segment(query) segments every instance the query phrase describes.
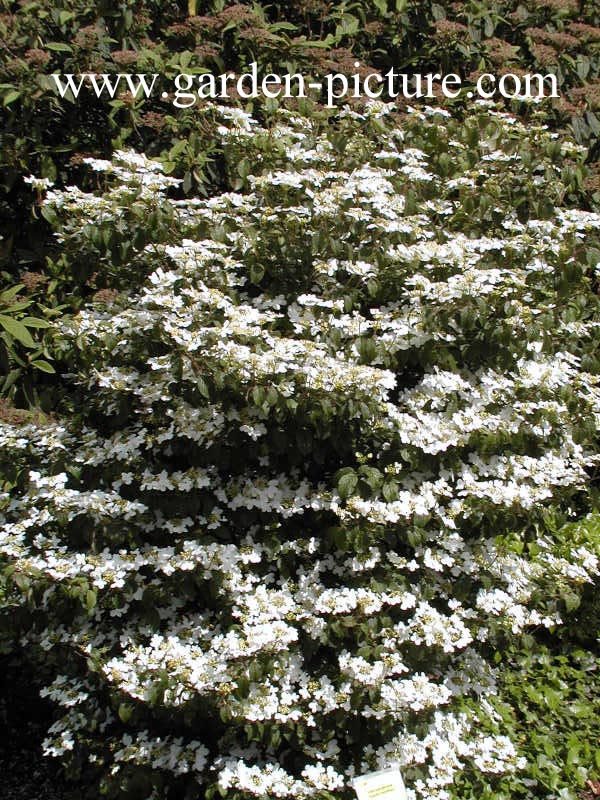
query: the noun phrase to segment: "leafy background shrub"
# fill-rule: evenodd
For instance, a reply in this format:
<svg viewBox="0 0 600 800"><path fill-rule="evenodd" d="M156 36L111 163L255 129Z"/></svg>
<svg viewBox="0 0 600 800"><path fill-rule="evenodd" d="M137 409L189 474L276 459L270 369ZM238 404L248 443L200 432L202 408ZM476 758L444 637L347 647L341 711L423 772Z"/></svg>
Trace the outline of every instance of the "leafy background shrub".
<svg viewBox="0 0 600 800"><path fill-rule="evenodd" d="M1 415L2 647L36 665L47 698L61 708L45 745L93 797L153 797L338 795L352 773L399 760L411 791L422 797L574 797L598 771L597 607L598 229L595 159L598 12L595 3L496 4L326 3L283 4L67 3L60 5L2 2L0 41L9 58L2 61L3 302L0 358L5 374ZM559 103L503 109L456 102L448 113L358 104L337 113L312 102L222 108L209 103L179 113L159 100L59 101L43 76L55 72L242 71L254 60L266 71L350 71L356 59L374 69L401 64L414 71L556 70L563 90ZM163 165L126 151L131 145Z"/></svg>

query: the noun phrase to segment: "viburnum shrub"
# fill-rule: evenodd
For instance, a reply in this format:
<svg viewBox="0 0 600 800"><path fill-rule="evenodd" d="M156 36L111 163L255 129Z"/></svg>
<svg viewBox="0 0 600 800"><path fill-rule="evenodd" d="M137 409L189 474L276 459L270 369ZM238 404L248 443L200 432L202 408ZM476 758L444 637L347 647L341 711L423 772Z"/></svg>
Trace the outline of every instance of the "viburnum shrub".
<svg viewBox="0 0 600 800"><path fill-rule="evenodd" d="M558 536L567 520L581 518L593 507L600 400L597 276L599 215L570 207L583 179L583 149L479 103L463 123L430 107L398 117L391 106L374 103L360 113L346 108L324 120L280 108L267 130L242 110L214 107L228 170L245 158L245 190L205 199L177 199L177 181L140 153L117 152L112 162L89 159L88 166L106 176L95 195L73 188L46 192L46 211L73 260L84 229L118 227L134 194L138 224L152 226L152 210L171 208L165 230L135 232L138 289L104 293L75 317L55 324L54 353L70 392L53 422L0 427L3 484L0 547L5 562L7 613L21 621L23 647L42 654L51 678L43 693L62 707L44 746L114 798L348 797L353 775L399 763L412 798L448 798L456 781L489 786L513 774L513 786L535 791L517 736L489 701L499 690L503 654L527 638L551 636L578 619L578 604L598 574L598 536Z"/></svg>

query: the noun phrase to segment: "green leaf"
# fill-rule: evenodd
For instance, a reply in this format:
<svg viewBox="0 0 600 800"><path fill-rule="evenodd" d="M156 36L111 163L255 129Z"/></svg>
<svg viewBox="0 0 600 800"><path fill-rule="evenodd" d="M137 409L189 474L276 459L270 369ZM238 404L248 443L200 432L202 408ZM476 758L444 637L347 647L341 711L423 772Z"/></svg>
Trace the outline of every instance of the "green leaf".
<svg viewBox="0 0 600 800"><path fill-rule="evenodd" d="M169 152L169 158L173 159L185 152L188 146L188 141L184 139L177 142L176 144L172 146Z"/></svg>
<svg viewBox="0 0 600 800"><path fill-rule="evenodd" d="M7 392L13 386L15 382L20 376L23 369L17 368L10 371L6 376L2 385L2 392Z"/></svg>
<svg viewBox="0 0 600 800"><path fill-rule="evenodd" d="M577 609L580 605L581 601L579 595L573 593L565 594L564 599L566 610L569 613Z"/></svg>
<svg viewBox="0 0 600 800"><path fill-rule="evenodd" d="M40 329L42 328L46 329L51 327L50 323L45 320L39 318L33 317L25 317L20 321L27 327Z"/></svg>
<svg viewBox="0 0 600 800"><path fill-rule="evenodd" d="M27 347L36 347L35 343L26 327L20 322L4 315L0 315L0 324L8 333Z"/></svg>
<svg viewBox="0 0 600 800"><path fill-rule="evenodd" d="M358 476L353 472L341 476L337 486L339 495L343 499L345 499L351 495L357 487L358 481Z"/></svg>
<svg viewBox="0 0 600 800"><path fill-rule="evenodd" d="M383 484L382 490L382 494L386 502L393 502L398 499L398 488L396 482L389 481Z"/></svg>
<svg viewBox="0 0 600 800"><path fill-rule="evenodd" d="M600 123L596 115L589 111L587 111L585 117L587 122L595 136L598 136L600 133Z"/></svg>
<svg viewBox="0 0 600 800"><path fill-rule="evenodd" d="M321 40L315 40L304 38L294 42L294 47L307 47L312 49L317 48L327 49L331 47L334 40L330 33L325 39Z"/></svg>
<svg viewBox="0 0 600 800"><path fill-rule="evenodd" d="M52 365L46 361L42 359L38 359L31 362L33 367L43 372L50 374L56 374L56 371Z"/></svg>
<svg viewBox="0 0 600 800"><path fill-rule="evenodd" d="M85 603L86 609L90 612L95 608L97 601L97 593L91 589L86 592Z"/></svg>
<svg viewBox="0 0 600 800"><path fill-rule="evenodd" d="M5 107L17 100L21 95L21 90L13 89L6 94L3 99L3 104Z"/></svg>
<svg viewBox="0 0 600 800"><path fill-rule="evenodd" d="M58 217L54 208L48 205L43 205L41 209L41 213L44 218L49 224L53 226L58 223Z"/></svg>
<svg viewBox="0 0 600 800"><path fill-rule="evenodd" d="M24 287L24 284L18 284L6 290L0 294L0 301L6 303L10 302Z"/></svg>
<svg viewBox="0 0 600 800"><path fill-rule="evenodd" d="M118 715L120 720L125 724L129 721L132 715L134 710L134 706L130 704L124 703L120 703L118 710Z"/></svg>
<svg viewBox="0 0 600 800"><path fill-rule="evenodd" d="M210 399L210 393L209 388L206 382L202 376L198 375L197 378L197 385L200 393L202 397L206 399Z"/></svg>
<svg viewBox="0 0 600 800"><path fill-rule="evenodd" d="M72 47L64 42L50 42L45 45L46 49L57 52L61 52L72 53Z"/></svg>
<svg viewBox="0 0 600 800"><path fill-rule="evenodd" d="M377 348L375 340L370 337L361 337L357 343L357 350L362 363L368 364L377 356Z"/></svg>
<svg viewBox="0 0 600 800"><path fill-rule="evenodd" d="M290 31L294 31L298 30L297 26L289 22L283 21L269 25L269 31L274 32L283 30Z"/></svg>
<svg viewBox="0 0 600 800"><path fill-rule="evenodd" d="M13 313L17 311L21 311L27 308L31 305L33 301L24 301L12 305L8 307L3 309L3 313L6 314Z"/></svg>

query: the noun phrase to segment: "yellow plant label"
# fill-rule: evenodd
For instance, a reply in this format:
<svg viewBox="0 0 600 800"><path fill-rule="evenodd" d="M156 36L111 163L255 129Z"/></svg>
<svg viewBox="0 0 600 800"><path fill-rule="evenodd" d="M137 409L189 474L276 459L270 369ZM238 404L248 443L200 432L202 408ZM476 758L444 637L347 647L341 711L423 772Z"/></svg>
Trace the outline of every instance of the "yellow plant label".
<svg viewBox="0 0 600 800"><path fill-rule="evenodd" d="M362 776L355 778L352 784L359 800L406 800L406 793L404 784L399 769L392 768L366 774Z"/></svg>

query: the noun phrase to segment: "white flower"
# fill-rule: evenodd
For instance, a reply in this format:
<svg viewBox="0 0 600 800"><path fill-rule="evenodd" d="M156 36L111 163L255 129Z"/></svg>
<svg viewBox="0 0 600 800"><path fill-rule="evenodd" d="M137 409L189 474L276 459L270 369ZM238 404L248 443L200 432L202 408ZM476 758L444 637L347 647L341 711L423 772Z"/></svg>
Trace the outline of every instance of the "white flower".
<svg viewBox="0 0 600 800"><path fill-rule="evenodd" d="M47 178L40 178L30 175L23 178L24 182L30 185L35 189L39 191L45 191L54 185L53 181Z"/></svg>

